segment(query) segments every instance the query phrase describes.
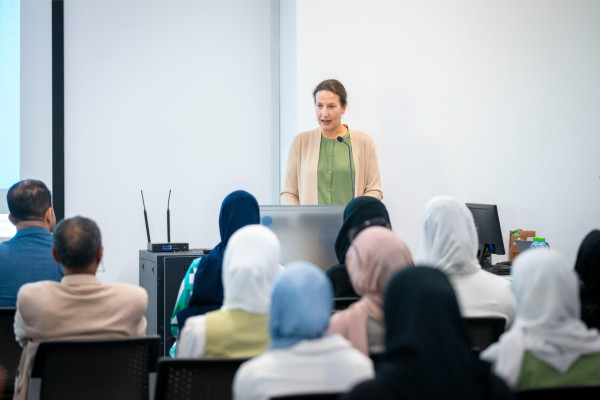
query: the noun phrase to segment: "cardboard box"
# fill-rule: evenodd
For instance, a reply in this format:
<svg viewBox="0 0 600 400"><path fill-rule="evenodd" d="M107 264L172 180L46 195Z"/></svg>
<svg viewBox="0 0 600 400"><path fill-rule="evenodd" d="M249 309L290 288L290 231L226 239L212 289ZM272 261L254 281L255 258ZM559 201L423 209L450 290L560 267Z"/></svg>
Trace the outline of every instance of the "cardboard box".
<svg viewBox="0 0 600 400"><path fill-rule="evenodd" d="M515 242L517 240L526 240L530 238L536 237L536 232L533 230L527 230L517 229L515 230L511 230L509 238L509 261L512 263L516 257L520 252Z"/></svg>

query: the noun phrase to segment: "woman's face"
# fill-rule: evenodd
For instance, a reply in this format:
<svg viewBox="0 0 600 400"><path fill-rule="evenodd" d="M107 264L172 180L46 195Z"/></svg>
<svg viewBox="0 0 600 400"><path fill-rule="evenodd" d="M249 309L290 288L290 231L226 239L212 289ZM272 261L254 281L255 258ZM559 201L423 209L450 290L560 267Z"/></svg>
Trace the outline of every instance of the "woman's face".
<svg viewBox="0 0 600 400"><path fill-rule="evenodd" d="M315 108L317 120L322 130L325 131L334 132L341 124L341 120L342 116L345 112L346 106L341 106L340 100L338 95L328 90L320 90L315 97Z"/></svg>

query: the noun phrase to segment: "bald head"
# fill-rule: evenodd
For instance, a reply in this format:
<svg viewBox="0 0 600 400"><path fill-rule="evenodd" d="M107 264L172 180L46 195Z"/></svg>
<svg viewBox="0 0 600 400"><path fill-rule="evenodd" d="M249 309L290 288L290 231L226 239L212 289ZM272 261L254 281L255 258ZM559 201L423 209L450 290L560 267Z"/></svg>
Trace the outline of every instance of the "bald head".
<svg viewBox="0 0 600 400"><path fill-rule="evenodd" d="M56 260L62 264L64 268L76 272L89 272L88 269L92 268L94 273L100 260L102 254L101 233L96 223L88 218L78 216L61 221L54 230L54 243L53 254Z"/></svg>

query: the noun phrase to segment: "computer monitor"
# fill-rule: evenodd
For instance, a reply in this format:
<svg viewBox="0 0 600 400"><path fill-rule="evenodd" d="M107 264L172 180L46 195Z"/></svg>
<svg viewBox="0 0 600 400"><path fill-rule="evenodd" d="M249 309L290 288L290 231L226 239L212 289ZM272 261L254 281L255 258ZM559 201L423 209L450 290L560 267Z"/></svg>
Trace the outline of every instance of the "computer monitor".
<svg viewBox="0 0 600 400"><path fill-rule="evenodd" d="M0 212L0 242L6 241L13 237L16 233L16 228L10 221L8 217L9 214Z"/></svg>
<svg viewBox="0 0 600 400"><path fill-rule="evenodd" d="M504 255L505 251L497 207L496 205L483 204L465 203L473 215L476 228L478 233L479 247L477 257L481 266L487 266L492 265L491 258L492 254Z"/></svg>
<svg viewBox="0 0 600 400"><path fill-rule="evenodd" d="M343 216L345 205L326 205L322 206L314 205L293 206L283 205L260 205L261 224L271 229L279 238L281 246L281 263L285 265L291 261L305 260L315 264L325 270L338 263L335 251L335 241L343 223Z"/></svg>

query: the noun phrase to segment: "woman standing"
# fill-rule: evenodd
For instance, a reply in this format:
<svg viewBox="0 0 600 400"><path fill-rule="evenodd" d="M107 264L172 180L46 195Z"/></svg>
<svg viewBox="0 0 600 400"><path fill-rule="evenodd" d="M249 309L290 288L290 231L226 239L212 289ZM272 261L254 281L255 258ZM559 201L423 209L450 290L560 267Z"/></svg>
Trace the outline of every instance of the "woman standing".
<svg viewBox="0 0 600 400"><path fill-rule="evenodd" d="M368 134L350 129L348 125L340 123L346 110L347 102L347 94L343 85L338 80L330 79L320 83L313 92L316 116L320 128L301 133L294 137L288 156L285 183L280 195L281 205L330 204L346 204L356 196L371 196L381 200L383 196L381 187L379 170L374 142Z"/></svg>

